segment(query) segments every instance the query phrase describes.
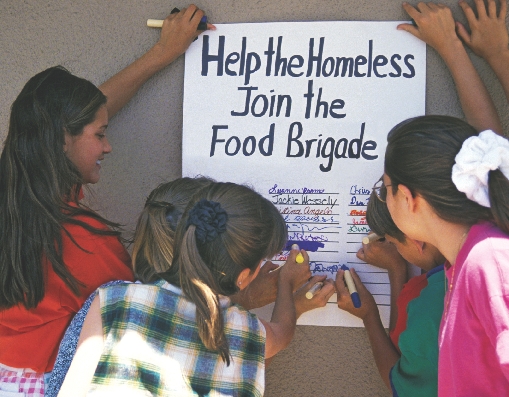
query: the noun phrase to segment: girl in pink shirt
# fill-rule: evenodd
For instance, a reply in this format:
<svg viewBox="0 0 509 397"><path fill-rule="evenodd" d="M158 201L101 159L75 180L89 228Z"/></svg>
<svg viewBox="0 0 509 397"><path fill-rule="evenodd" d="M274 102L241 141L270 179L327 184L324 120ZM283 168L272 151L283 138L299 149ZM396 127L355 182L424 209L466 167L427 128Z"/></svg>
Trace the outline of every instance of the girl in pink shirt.
<svg viewBox="0 0 509 397"><path fill-rule="evenodd" d="M438 396L509 396L509 141L489 130L479 133L464 121L449 116L422 116L402 122L389 133L385 159L385 172L380 196L386 197L388 207L395 224L409 237L435 245L446 258L446 293L439 340Z"/></svg>

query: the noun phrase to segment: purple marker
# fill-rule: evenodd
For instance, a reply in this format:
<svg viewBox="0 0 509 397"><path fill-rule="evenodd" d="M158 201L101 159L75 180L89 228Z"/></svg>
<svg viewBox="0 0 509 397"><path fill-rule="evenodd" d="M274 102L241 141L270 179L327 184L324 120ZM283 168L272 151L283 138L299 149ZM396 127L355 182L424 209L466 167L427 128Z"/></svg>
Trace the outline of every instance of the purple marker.
<svg viewBox="0 0 509 397"><path fill-rule="evenodd" d="M361 307L361 303L359 295L357 291L351 274L349 269L346 265L342 264L341 268L344 272L344 278L348 289L350 293L353 304L355 308L359 308Z"/></svg>

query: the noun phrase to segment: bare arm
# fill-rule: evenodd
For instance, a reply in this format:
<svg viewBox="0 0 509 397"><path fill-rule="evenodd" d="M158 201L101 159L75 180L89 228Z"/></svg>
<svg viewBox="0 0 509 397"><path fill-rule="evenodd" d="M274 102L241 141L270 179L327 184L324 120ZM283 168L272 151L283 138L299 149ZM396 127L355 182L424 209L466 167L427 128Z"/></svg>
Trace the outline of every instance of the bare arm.
<svg viewBox="0 0 509 397"><path fill-rule="evenodd" d="M164 21L159 41L147 52L141 57L98 87L108 97L107 106L109 117L113 117L135 94L146 81L157 72L167 66L187 50L192 41L202 32L196 29L204 13L193 4L177 13L169 15ZM208 29L216 29L213 25L208 24Z"/></svg>
<svg viewBox="0 0 509 397"><path fill-rule="evenodd" d="M376 304L373 297L361 282L354 269L351 269L352 276L359 294L362 303L360 308L354 307L348 290L343 278L344 273L342 270L338 271L336 278L337 301L338 307L362 319L367 332L375 361L380 375L387 387L391 390L389 375L391 369L401 357L384 329Z"/></svg>
<svg viewBox="0 0 509 397"><path fill-rule="evenodd" d="M263 322L266 330L266 340L265 359L270 358L288 346L292 339L295 331L296 323L296 312L293 297L293 291L295 287L300 285L311 276L309 265L309 258L307 254L304 250L300 251L303 255L305 259L304 263L297 264L294 259L299 252L298 250L291 250L289 257L284 266L279 271L279 276L277 296L274 307L272 317L270 322Z"/></svg>
<svg viewBox="0 0 509 397"><path fill-rule="evenodd" d="M397 250L395 246L387 241L375 241L369 244L364 244L357 253L357 257L367 263L387 270L390 283L391 295L391 307L390 314L389 331L392 331L396 325L398 314L397 305L396 303L403 286L408 280L407 267L407 263Z"/></svg>
<svg viewBox="0 0 509 397"><path fill-rule="evenodd" d="M475 0L478 16L477 18L471 7L464 1L460 1L459 3L465 14L471 31L469 34L467 30L461 23L457 23L458 34L468 47L476 54L484 58L493 70L503 87L506 97L509 103L509 48L508 50L509 39L506 24L507 5L505 0L501 0L499 13L497 15L497 5L495 0L487 0L487 9L483 0Z"/></svg>
<svg viewBox="0 0 509 397"><path fill-rule="evenodd" d="M399 25L398 29L406 31L425 42L437 51L448 67L455 83L461 105L467 121L479 131L489 129L501 133L502 127L494 104L485 86L472 63L455 30L456 26L450 9L443 5L431 3L418 3L418 10L405 2L403 6L406 11L415 22L417 27L410 24Z"/></svg>
<svg viewBox="0 0 509 397"><path fill-rule="evenodd" d="M103 339L102 322L100 312L100 307L99 296L96 296L90 307L89 311L85 319L78 343L76 352L58 395L58 397L72 397L85 396L88 391L103 349Z"/></svg>

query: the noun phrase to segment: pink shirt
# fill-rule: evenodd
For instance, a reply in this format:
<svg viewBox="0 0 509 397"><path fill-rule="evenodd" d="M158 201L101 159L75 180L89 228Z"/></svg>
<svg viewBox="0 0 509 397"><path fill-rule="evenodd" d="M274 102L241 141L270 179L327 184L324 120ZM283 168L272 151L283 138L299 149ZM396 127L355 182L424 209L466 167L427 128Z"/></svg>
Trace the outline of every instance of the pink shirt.
<svg viewBox="0 0 509 397"><path fill-rule="evenodd" d="M458 255L454 267L446 263L446 275L450 283L452 277L452 291L446 293L439 340L439 365L438 396L464 396L509 396L509 237L491 223L483 222L472 227L461 250Z"/></svg>

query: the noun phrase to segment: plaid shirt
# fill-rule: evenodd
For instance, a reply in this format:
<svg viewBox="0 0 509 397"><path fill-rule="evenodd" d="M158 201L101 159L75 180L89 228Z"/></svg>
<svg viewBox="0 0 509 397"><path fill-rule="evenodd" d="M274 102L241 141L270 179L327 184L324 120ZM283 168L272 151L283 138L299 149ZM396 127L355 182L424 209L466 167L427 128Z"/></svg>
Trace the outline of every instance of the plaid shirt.
<svg viewBox="0 0 509 397"><path fill-rule="evenodd" d="M183 297L181 290L163 280L151 285L128 284L99 289L103 328L105 339L104 349L92 382L90 395L155 396L236 396L249 397L262 396L264 391L265 349L265 329L257 317L238 306L232 305L228 297L220 296L220 302L225 322L225 333L228 341L231 357L230 366L226 366L218 353L205 348L199 337L195 317L196 306Z"/></svg>

